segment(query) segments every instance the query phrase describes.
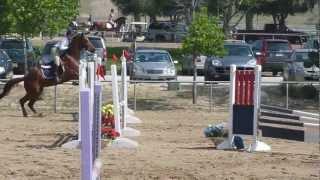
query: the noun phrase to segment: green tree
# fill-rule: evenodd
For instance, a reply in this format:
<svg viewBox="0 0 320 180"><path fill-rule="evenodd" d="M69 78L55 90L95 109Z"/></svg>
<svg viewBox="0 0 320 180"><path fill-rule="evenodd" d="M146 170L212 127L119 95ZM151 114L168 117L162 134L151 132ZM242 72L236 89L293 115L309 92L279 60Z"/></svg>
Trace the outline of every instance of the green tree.
<svg viewBox="0 0 320 180"><path fill-rule="evenodd" d="M0 35L6 33L10 32L11 27L12 25L13 19L12 14L11 16L8 6L9 8L9 1L7 0L3 0L1 1L0 2L0 31Z"/></svg>
<svg viewBox="0 0 320 180"><path fill-rule="evenodd" d="M1 15L4 14L1 19L0 22L4 22L5 26L1 24L0 33L8 33L12 32L27 36L31 36L39 33L40 32L45 32L52 35L58 32L67 27L70 21L78 14L79 4L78 0L5 0L0 2L0 8L5 10L0 12Z"/></svg>
<svg viewBox="0 0 320 180"><path fill-rule="evenodd" d="M58 32L67 27L69 23L78 13L79 1L77 0L5 0L0 3L1 12L0 10L1 19L0 22L1 23L0 34L9 33L17 33L23 36L26 43L26 38L35 35L39 34L40 32L44 32L50 35L52 35ZM26 51L25 54L25 62L26 60Z"/></svg>
<svg viewBox="0 0 320 180"><path fill-rule="evenodd" d="M223 23L223 29L226 36L230 35L231 28L232 29L237 26L246 15L248 12L252 11L260 1L265 1L263 0L222 0L224 1L216 0L205 0L207 1L207 5L209 9L210 14L213 15L219 16L221 20Z"/></svg>
<svg viewBox="0 0 320 180"><path fill-rule="evenodd" d="M192 23L189 29L188 34L183 42L182 48L184 52L188 54L192 54L193 58L193 71L194 76L193 78L194 82L193 87L193 102L195 105L197 101L196 98L196 84L195 82L197 77L197 71L195 61L196 57L200 55L215 56L223 56L225 51L223 46L224 42L224 35L222 31L219 27L217 23L217 19L214 17L209 17L206 8L201 8L200 12L195 13Z"/></svg>
<svg viewBox="0 0 320 180"><path fill-rule="evenodd" d="M254 11L257 14L271 15L273 18L274 24L279 25L280 28L285 27L286 17L287 19L288 15L293 15L297 13L302 13L314 8L314 7L318 2L319 4L318 0L264 0L257 4Z"/></svg>
<svg viewBox="0 0 320 180"><path fill-rule="evenodd" d="M174 0L160 0L162 1L156 0L112 0L113 4L114 2L122 12L123 14L128 15L133 15L137 21L141 15L149 15L152 20L156 20L156 17L159 16L165 15L165 14L169 8L170 10L172 6L175 2Z"/></svg>

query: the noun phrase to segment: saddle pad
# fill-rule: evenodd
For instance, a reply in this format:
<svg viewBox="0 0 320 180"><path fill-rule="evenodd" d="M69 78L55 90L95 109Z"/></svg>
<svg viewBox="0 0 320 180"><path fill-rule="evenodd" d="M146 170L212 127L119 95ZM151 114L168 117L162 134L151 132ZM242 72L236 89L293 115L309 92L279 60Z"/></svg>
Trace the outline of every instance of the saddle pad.
<svg viewBox="0 0 320 180"><path fill-rule="evenodd" d="M42 68L43 75L46 80L52 80L56 78L55 71L55 70L52 65L41 65L41 70Z"/></svg>

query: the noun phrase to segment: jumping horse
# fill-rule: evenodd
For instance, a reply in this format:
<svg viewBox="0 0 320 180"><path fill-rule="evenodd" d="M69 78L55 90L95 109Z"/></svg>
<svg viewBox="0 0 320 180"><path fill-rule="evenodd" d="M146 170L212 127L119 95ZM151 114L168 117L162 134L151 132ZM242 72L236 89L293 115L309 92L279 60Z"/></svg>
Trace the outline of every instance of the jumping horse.
<svg viewBox="0 0 320 180"><path fill-rule="evenodd" d="M4 87L3 91L0 95L0 99L8 95L13 86L18 83L24 81L24 86L26 93L24 97L20 99L20 103L24 118L28 116L28 115L24 105L27 101L29 107L33 113L38 114L34 107L35 102L39 99L43 91L44 87L54 86L72 80L77 80L79 76L80 51L84 49L91 52L95 51L94 47L88 39L83 33L77 33L72 39L65 55L61 57L61 65L63 70L60 74L60 81L46 79L43 72L39 66L31 68L28 73L21 77L12 79L7 82Z"/></svg>
<svg viewBox="0 0 320 180"><path fill-rule="evenodd" d="M120 17L114 21L114 25L113 26L110 22L102 21L97 21L93 22L93 24L91 28L91 30L102 31L110 31L119 32L121 27L124 25L125 25L126 21L126 17Z"/></svg>

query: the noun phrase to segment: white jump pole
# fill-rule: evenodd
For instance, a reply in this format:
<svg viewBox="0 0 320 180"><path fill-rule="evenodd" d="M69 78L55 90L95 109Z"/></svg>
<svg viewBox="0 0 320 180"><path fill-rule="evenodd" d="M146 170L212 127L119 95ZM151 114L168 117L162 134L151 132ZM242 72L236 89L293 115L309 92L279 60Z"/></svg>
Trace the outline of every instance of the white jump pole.
<svg viewBox="0 0 320 180"><path fill-rule="evenodd" d="M120 135L121 137L122 133L121 130L120 113L119 95L118 86L117 72L116 65L111 65L112 83L112 90L113 104L113 108L115 124L115 129Z"/></svg>
<svg viewBox="0 0 320 180"><path fill-rule="evenodd" d="M259 151L263 152L270 151L271 149L271 147L265 143L261 141L258 140L258 120L260 107L261 101L261 69L262 71L261 65L257 65L255 68L255 73L254 92L254 109L253 134L253 138L254 138L252 146L249 149L249 151L254 151L259 152Z"/></svg>
<svg viewBox="0 0 320 180"><path fill-rule="evenodd" d="M123 108L122 109L123 113L123 117L122 120L124 124L123 128L125 129L127 124L137 124L141 123L141 121L138 117L134 116L134 111L130 110L128 107L128 91L127 72L127 68L126 59L123 54L121 57L122 67L121 75L122 83L122 89L121 93L122 103Z"/></svg>
<svg viewBox="0 0 320 180"><path fill-rule="evenodd" d="M117 138L113 141L112 142L111 147L116 148L126 148L130 149L139 147L138 146L138 143L134 141L123 137L123 133L121 128L120 111L120 104L118 86L117 70L116 65L111 65L112 83L113 104L114 117L115 121L115 130L120 133L120 137Z"/></svg>
<svg viewBox="0 0 320 180"><path fill-rule="evenodd" d="M126 60L124 56L121 57L122 62L121 85L122 85L121 92L121 120L123 125L122 128L123 128L122 130L123 136L130 137L135 137L140 136L141 132L137 130L129 127L127 127L127 122L130 121L136 123L142 122L141 121L139 121L139 119L131 115L130 116L128 112L127 99L127 94L128 90L127 81L127 77Z"/></svg>

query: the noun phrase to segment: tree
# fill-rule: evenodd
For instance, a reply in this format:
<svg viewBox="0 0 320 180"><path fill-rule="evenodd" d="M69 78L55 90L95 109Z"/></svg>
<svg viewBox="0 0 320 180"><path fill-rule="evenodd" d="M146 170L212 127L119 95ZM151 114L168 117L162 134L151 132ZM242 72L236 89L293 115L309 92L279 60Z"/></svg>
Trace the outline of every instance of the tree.
<svg viewBox="0 0 320 180"><path fill-rule="evenodd" d="M222 0L224 1L216 0L206 0L209 11L211 15L215 15L220 17L223 23L223 29L226 36L230 36L230 31L237 26L246 15L246 14L254 8L255 8L256 4L264 0ZM232 26L231 23L233 20L234 24Z"/></svg>
<svg viewBox="0 0 320 180"><path fill-rule="evenodd" d="M196 104L196 85L195 80L196 82L197 71L195 61L197 56L201 55L214 56L223 56L224 52L224 35L222 31L219 27L217 23L217 19L214 17L209 17L207 13L207 8L201 8L200 12L195 13L193 20L182 46L183 51L188 54L192 54L193 60L193 72L194 76L193 78L194 82L193 87L193 103Z"/></svg>
<svg viewBox="0 0 320 180"><path fill-rule="evenodd" d="M70 21L78 14L78 10L79 4L78 0L5 0L0 3L1 12L0 10L1 19L0 22L1 23L0 34L9 33L17 33L23 36L25 44L24 45L26 48L26 38L40 33L41 32L45 32L52 35L67 27ZM26 56L28 55L24 51L25 61L27 60ZM27 63L25 63L26 68L27 71Z"/></svg>
<svg viewBox="0 0 320 180"><path fill-rule="evenodd" d="M0 18L1 16L0 21L0 35L5 33L10 32L11 27L12 23L11 23L13 20L8 7L9 7L9 3L8 0L4 0L0 1Z"/></svg>
<svg viewBox="0 0 320 180"><path fill-rule="evenodd" d="M31 36L37 34L42 31L50 34L51 35L58 32L62 29L67 27L69 23L78 13L79 5L77 0L4 0L0 5L6 11L0 11L0 13L4 13L4 17L0 22L6 22L4 27L1 23L0 33L8 33L12 32L27 36Z"/></svg>
<svg viewBox="0 0 320 180"><path fill-rule="evenodd" d="M279 28L285 28L285 22L288 15L293 15L297 13L302 13L314 8L314 7L318 1L316 0L264 0L266 1L262 1L256 6L255 11L255 13L259 14L272 15L274 23L274 24L279 25Z"/></svg>
<svg viewBox="0 0 320 180"><path fill-rule="evenodd" d="M122 13L126 15L130 15L130 14L134 16L137 21L141 15L149 15L152 20L156 20L156 17L159 16L168 15L167 13L174 8L175 0L160 0L162 1L156 0L112 0L113 4L114 2L122 12Z"/></svg>

